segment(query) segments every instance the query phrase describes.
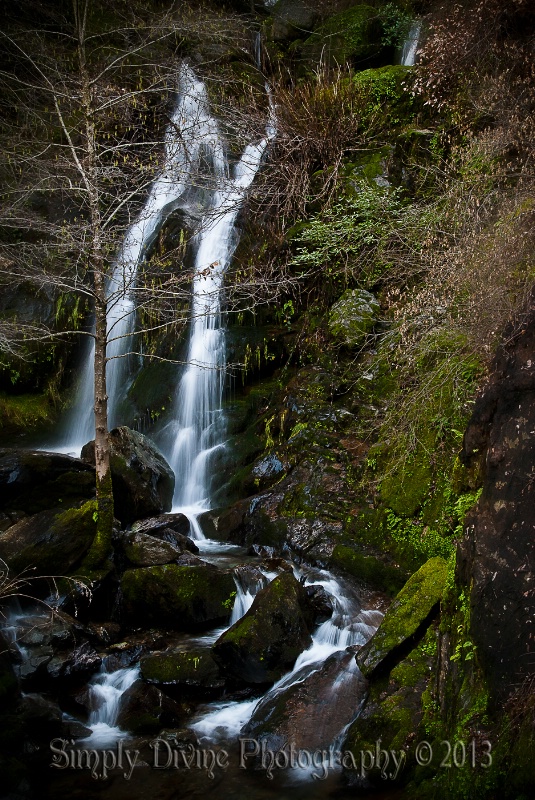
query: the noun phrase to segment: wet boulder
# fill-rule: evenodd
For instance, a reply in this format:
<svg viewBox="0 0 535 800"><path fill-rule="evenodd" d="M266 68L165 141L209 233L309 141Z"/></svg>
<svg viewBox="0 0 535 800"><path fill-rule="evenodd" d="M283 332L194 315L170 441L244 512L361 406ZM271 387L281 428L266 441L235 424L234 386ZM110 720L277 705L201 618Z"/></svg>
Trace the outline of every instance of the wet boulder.
<svg viewBox="0 0 535 800"><path fill-rule="evenodd" d="M229 541L241 543L243 531L242 531L245 515L249 507L249 500L240 500L231 506L226 508L216 509L205 512L199 516L198 520L205 535L209 538L219 541Z"/></svg>
<svg viewBox="0 0 535 800"><path fill-rule="evenodd" d="M132 532L148 534L154 537L162 539L176 545L178 542L182 541L181 537L189 538L190 530L190 523L188 518L182 513L173 513L171 514L163 514L134 522L131 527ZM193 544L192 539L188 540ZM191 552L197 552L196 549ZM177 537L176 541L173 537Z"/></svg>
<svg viewBox="0 0 535 800"><path fill-rule="evenodd" d="M148 685L142 680L137 680L130 686L122 696L120 709L117 722L118 726L123 729L135 734L156 733L166 726L176 727L185 716L185 711L179 704L170 698L155 686Z"/></svg>
<svg viewBox="0 0 535 800"><path fill-rule="evenodd" d="M174 562L182 555L183 551L167 541L158 539L150 535L142 533L129 533L121 537L121 546L124 554L130 563L136 566L141 567L164 565Z"/></svg>
<svg viewBox="0 0 535 800"><path fill-rule="evenodd" d="M297 750L305 749L310 751L329 748L343 729L355 718L363 704L367 695L368 684L355 663L353 653L342 650L332 654L317 670L318 664L306 666L295 676L296 680L289 686L274 694L269 693L261 700L241 734L262 743L265 748L276 751L292 744ZM343 702L332 702L336 696L343 696Z"/></svg>
<svg viewBox="0 0 535 800"><path fill-rule="evenodd" d="M182 691L195 693L204 692L213 693L213 690L221 690L225 685L225 681L212 654L208 648L197 647L187 650L171 650L161 653L153 653L142 658L140 665L142 677L148 682L152 683L178 686Z"/></svg>
<svg viewBox="0 0 535 800"><path fill-rule="evenodd" d="M417 572L412 575L398 594L386 613L377 631L356 656L357 663L364 675L369 676L379 669L386 669L402 657L405 651L410 651L419 638L423 635L438 611L447 578L448 568L447 563L442 557L435 557L427 561Z"/></svg>
<svg viewBox="0 0 535 800"><path fill-rule="evenodd" d="M313 616L305 590L291 573L283 573L257 594L249 611L216 641L213 650L214 658L227 676L252 684L265 684L274 682L293 666L297 657L311 642L310 630L313 624Z"/></svg>
<svg viewBox="0 0 535 800"><path fill-rule="evenodd" d="M346 291L342 296L331 308L328 323L331 334L347 347L352 348L360 346L364 341L367 334L374 328L380 309L377 299L370 293L364 290L355 289Z"/></svg>
<svg viewBox="0 0 535 800"><path fill-rule="evenodd" d="M93 497L95 493L95 478L94 469L84 461L63 454L13 449L1 449L0 454L0 509L10 511L22 511L27 514L33 514L62 506L66 508L79 502Z"/></svg>
<svg viewBox="0 0 535 800"><path fill-rule="evenodd" d="M55 576L68 574L80 563L92 544L96 531L96 501L89 501L80 508L72 508L64 511L56 509L41 512L30 517L23 518L0 535L0 558L5 561L13 574L18 573L25 569L32 568L32 574L41 576L48 575Z"/></svg>
<svg viewBox="0 0 535 800"><path fill-rule="evenodd" d="M67 680L86 681L101 667L102 659L88 642L84 642L73 650L69 652L58 653L47 663L46 668L48 674L50 678L63 681Z"/></svg>
<svg viewBox="0 0 535 800"><path fill-rule="evenodd" d="M174 487L174 474L163 456L151 440L125 426L121 426L112 430L109 435L111 454L110 454L115 516L124 524L171 509ZM94 440L82 447L81 459L94 465Z"/></svg>
<svg viewBox="0 0 535 800"><path fill-rule="evenodd" d="M193 630L226 622L229 618L235 593L235 584L231 574L207 565L197 566L180 566L172 564L128 570L124 573L121 581L122 601L122 613L126 622L139 627L144 625L173 628L177 630Z"/></svg>

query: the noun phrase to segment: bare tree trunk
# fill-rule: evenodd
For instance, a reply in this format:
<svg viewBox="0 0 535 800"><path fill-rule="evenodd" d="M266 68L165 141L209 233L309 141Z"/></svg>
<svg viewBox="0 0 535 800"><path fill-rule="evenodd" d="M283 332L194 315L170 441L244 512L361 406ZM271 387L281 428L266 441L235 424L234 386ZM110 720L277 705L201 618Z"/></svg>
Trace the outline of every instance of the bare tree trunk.
<svg viewBox="0 0 535 800"><path fill-rule="evenodd" d="M102 245L102 226L100 214L96 152L96 138L91 84L87 72L85 46L85 29L87 10L87 0L82 4L74 0L74 8L78 34L78 51L82 82L82 102L85 114L85 141L86 167L81 168L82 176L89 196L91 248L91 265L95 302L94 400L95 430L95 452L97 519L97 532L85 564L90 569L102 567L112 551L112 535L114 512L107 416L106 359L107 330L106 261Z"/></svg>

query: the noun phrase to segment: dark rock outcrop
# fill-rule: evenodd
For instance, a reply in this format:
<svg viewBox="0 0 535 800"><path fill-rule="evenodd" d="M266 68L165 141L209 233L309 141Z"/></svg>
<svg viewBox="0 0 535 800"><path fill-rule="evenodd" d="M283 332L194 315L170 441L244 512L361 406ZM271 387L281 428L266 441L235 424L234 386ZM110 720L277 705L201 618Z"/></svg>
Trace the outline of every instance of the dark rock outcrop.
<svg viewBox="0 0 535 800"><path fill-rule="evenodd" d="M461 458L468 467L483 469L483 491L478 503L465 522L465 534L457 553L457 582L470 590L470 633L488 684L498 703L512 688L535 671L533 644L535 636L535 368L535 311L521 328L507 337L507 344L499 351L489 383L476 402L471 420L465 434Z"/></svg>
<svg viewBox="0 0 535 800"><path fill-rule="evenodd" d="M143 435L124 426L112 430L109 435L111 450L111 466L115 516L124 524L171 509L174 486L174 474L164 458L152 441ZM82 459L94 465L94 440L83 447L81 455Z"/></svg>
<svg viewBox="0 0 535 800"><path fill-rule="evenodd" d="M95 491L95 480L94 469L83 461L63 454L34 451L3 449L0 453L0 510L14 511L19 510L29 515L60 506L76 505L80 500L93 498Z"/></svg>

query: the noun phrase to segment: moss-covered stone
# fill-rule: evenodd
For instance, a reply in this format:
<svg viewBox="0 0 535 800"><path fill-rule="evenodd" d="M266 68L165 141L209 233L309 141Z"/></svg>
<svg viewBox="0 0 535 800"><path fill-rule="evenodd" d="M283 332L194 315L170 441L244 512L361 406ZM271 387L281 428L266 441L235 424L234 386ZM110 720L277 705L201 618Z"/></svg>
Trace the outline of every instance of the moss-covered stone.
<svg viewBox="0 0 535 800"><path fill-rule="evenodd" d="M29 568L35 568L33 574L38 575L66 575L79 563L92 545L96 531L96 501L89 501L79 508L74 508L63 511L54 510L45 511L28 518L24 518L0 535L0 556L8 565L13 574Z"/></svg>
<svg viewBox="0 0 535 800"><path fill-rule="evenodd" d="M384 668L396 658L403 645L409 645L419 633L423 633L443 594L448 572L448 563L443 559L438 557L429 560L415 573L409 579L388 610L377 632L357 654L357 662L364 675L368 676L374 673L380 667Z"/></svg>
<svg viewBox="0 0 535 800"><path fill-rule="evenodd" d="M370 783L384 786L385 779L402 785L414 777L415 757L414 745L428 736L423 726L424 706L423 698L429 684L437 648L437 630L431 625L422 641L385 677L371 681L369 696L362 712L349 728L344 747L352 753L355 764L361 767L361 754L370 751L375 757L366 761L368 767L365 776ZM388 763L384 754L377 756L377 747L389 753ZM394 763L391 754L394 750L399 766ZM351 779L353 774L348 770L347 775Z"/></svg>
<svg viewBox="0 0 535 800"><path fill-rule="evenodd" d="M251 684L266 684L276 680L295 663L297 657L311 642L310 629L313 623L313 614L303 588L291 573L285 572L257 594L252 606L243 618L236 623L218 639L213 649L214 658L226 674Z"/></svg>
<svg viewBox="0 0 535 800"><path fill-rule="evenodd" d="M230 614L235 585L231 574L206 566L187 566L167 565L129 570L125 571L121 581L122 599L122 612L126 621L133 625L149 625L161 627L169 627L179 630L190 630L214 625L227 620Z"/></svg>
<svg viewBox="0 0 535 800"><path fill-rule="evenodd" d="M173 650L162 653L154 653L141 659L141 673L144 679L151 683L176 685L186 689L221 689L224 685L224 680L221 675L219 668L209 650L205 648L195 648L190 650Z"/></svg>
<svg viewBox="0 0 535 800"><path fill-rule="evenodd" d="M355 348L362 344L366 336L373 328L377 320L380 308L378 301L371 293L364 290L347 290L338 301L331 307L328 324L330 332L345 345L350 348Z"/></svg>
<svg viewBox="0 0 535 800"><path fill-rule="evenodd" d="M403 572L397 567L390 566L373 556L364 554L348 546L337 544L334 548L330 562L331 566L343 570L357 579L365 582L377 589L393 594L397 593L403 584Z"/></svg>

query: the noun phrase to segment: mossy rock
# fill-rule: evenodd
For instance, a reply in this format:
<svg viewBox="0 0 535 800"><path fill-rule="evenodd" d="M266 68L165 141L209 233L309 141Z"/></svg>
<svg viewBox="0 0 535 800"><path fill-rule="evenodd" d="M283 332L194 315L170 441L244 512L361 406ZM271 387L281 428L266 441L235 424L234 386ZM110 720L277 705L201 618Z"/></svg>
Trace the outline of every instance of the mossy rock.
<svg viewBox="0 0 535 800"><path fill-rule="evenodd" d="M374 328L380 309L379 303L372 293L363 290L356 289L346 291L338 301L331 308L328 322L330 333L349 348L355 348L362 344L368 333Z"/></svg>
<svg viewBox="0 0 535 800"><path fill-rule="evenodd" d="M95 474L93 468L79 459L62 454L16 449L0 449L0 508L8 511L19 510L29 514L63 506L66 508L93 497L95 493Z"/></svg>
<svg viewBox="0 0 535 800"><path fill-rule="evenodd" d="M123 425L109 432L110 452L110 461L114 503L114 514L124 525L144 517L148 517L171 509L175 480L173 471L154 443L147 437ZM91 464L95 464L94 441L90 441L82 449L81 458Z"/></svg>
<svg viewBox="0 0 535 800"><path fill-rule="evenodd" d="M128 570L124 573L121 581L122 599L122 611L125 621L136 626L170 627L179 630L194 630L226 622L230 616L235 589L235 584L231 573L220 571L208 566L188 566L167 565Z"/></svg>
<svg viewBox="0 0 535 800"><path fill-rule="evenodd" d="M422 723L424 712L424 697L433 668L437 642L437 632L431 625L422 641L384 678L371 683L369 697L362 712L349 728L343 747L352 753L356 764L361 765L361 754L370 750L375 756L375 762L367 772L365 777L371 784L384 786L385 779L402 785L413 777L415 764L414 744L427 738ZM391 756L392 750L403 759L398 770ZM384 755L377 758L378 742L380 750L389 752L388 765ZM351 779L355 774L348 769L346 775Z"/></svg>
<svg viewBox="0 0 535 800"><path fill-rule="evenodd" d="M429 453L420 447L417 451L403 467L395 470L383 478L380 485L380 493L382 505L386 508L390 508L397 515L401 517L414 517L429 495L433 474Z"/></svg>
<svg viewBox="0 0 535 800"><path fill-rule="evenodd" d="M403 573L399 568L385 564L377 558L371 555L366 555L352 548L338 543L334 549L330 561L331 566L343 570L359 580L367 583L374 588L392 594L397 593L403 584Z"/></svg>
<svg viewBox="0 0 535 800"><path fill-rule="evenodd" d="M404 648L409 647L427 628L443 594L448 572L448 564L443 558L437 557L428 560L418 571L411 576L386 613L378 630L365 646L360 650L356 657L359 666L364 675L369 676L380 668L384 669L403 656Z"/></svg>
<svg viewBox="0 0 535 800"><path fill-rule="evenodd" d="M397 128L399 130L412 121L418 109L414 98L404 84L408 71L407 67L396 65L389 65L373 69L368 69L357 73L353 78L354 86L360 97L359 107L362 124L376 126L382 122L383 127L392 130Z"/></svg>
<svg viewBox="0 0 535 800"><path fill-rule="evenodd" d="M79 508L72 508L64 511L54 510L45 511L19 521L0 536L0 556L8 565L13 575L29 568L34 568L32 574L39 576L53 575L58 576L69 574L89 550L96 534L96 517L97 507L95 501L89 501Z"/></svg>
<svg viewBox="0 0 535 800"><path fill-rule="evenodd" d="M293 666L297 657L311 642L310 630L313 625L313 613L304 589L290 572L285 572L257 594L252 606L242 619L236 623L218 639L213 648L213 656L226 675L251 684L265 684L274 682Z"/></svg>
<svg viewBox="0 0 535 800"><path fill-rule="evenodd" d="M141 673L144 679L150 683L174 685L178 686L185 690L192 689L220 689L224 687L224 680L210 650L203 648L195 648L190 650L173 650L162 653L154 653L141 659Z"/></svg>

